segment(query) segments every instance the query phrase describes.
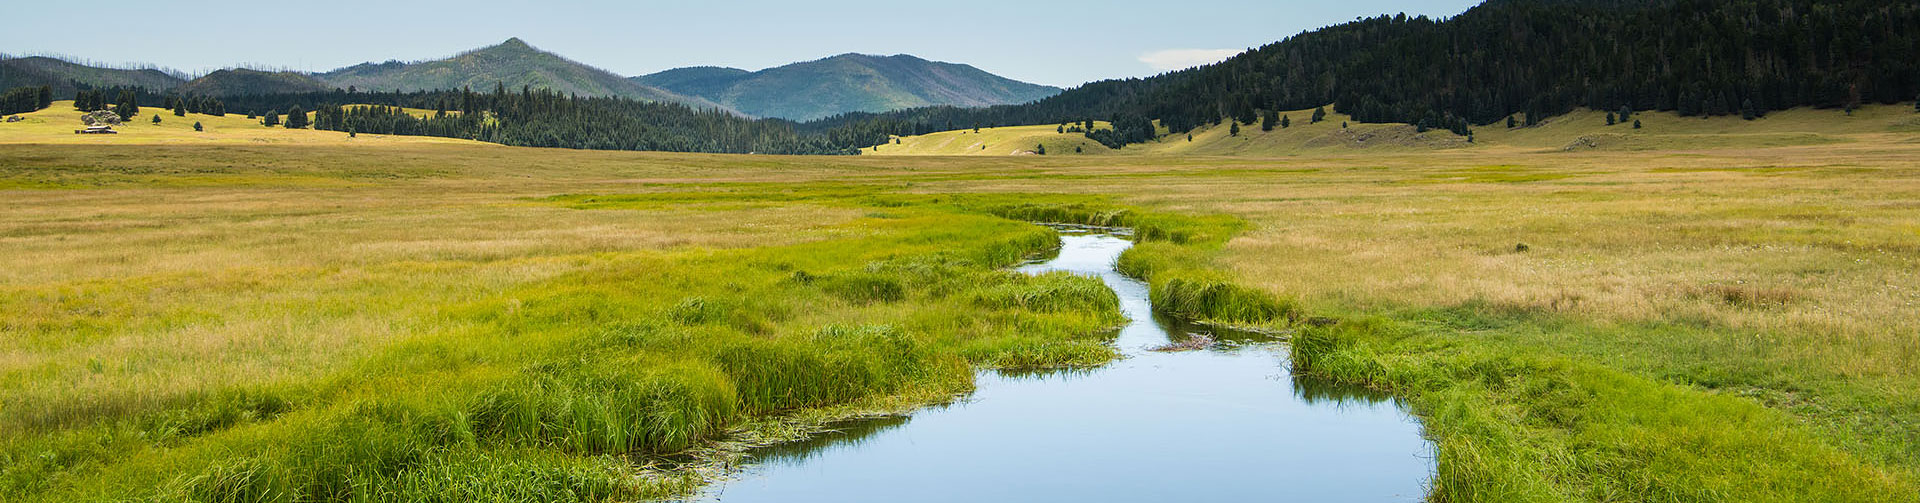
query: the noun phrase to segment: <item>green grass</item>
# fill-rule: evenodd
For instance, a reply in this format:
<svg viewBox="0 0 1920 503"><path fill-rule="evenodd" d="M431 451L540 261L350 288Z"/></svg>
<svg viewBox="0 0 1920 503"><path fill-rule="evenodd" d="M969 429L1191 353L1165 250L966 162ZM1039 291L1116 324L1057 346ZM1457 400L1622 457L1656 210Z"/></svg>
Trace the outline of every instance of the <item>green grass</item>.
<svg viewBox="0 0 1920 503"><path fill-rule="evenodd" d="M533 499L654 497L687 488L686 481L629 481L646 456L682 452L754 418L903 397L941 397L966 390L976 367L1023 368L1095 365L1116 356L1104 342L1109 329L1120 324L1116 300L1095 279L1063 275L1028 277L1002 269L1055 245L1052 231L994 217L960 212L950 205L896 201L886 205L890 218L857 218L834 227L857 231L848 237L786 246L674 252L620 252L554 257L570 264L564 271L395 315L393 323L418 324L426 330L377 345L334 369L288 383L237 387L210 397L182 396L166 404L76 408L55 403L10 415L3 491L34 500L144 498L234 501L341 499L410 500L435 487L508 469L527 472L505 491ZM541 453L496 464L457 460L503 456L501 452ZM823 204L862 205L825 191L812 196ZM383 294L406 294L407 285L378 284ZM646 210L604 207L566 211L616 211L647 215Z"/></svg>
<svg viewBox="0 0 1920 503"><path fill-rule="evenodd" d="M1395 395L1411 405L1438 446L1436 501L1913 501L1920 471L1920 345L1914 337L1920 227L1911 135L1847 123L1829 127L1848 141L1757 148L1564 152L1552 145L1255 157L1072 156L823 158L582 152L451 144L7 144L0 161L0 492L9 501L136 499L350 499L628 500L683 491L703 483L700 474L648 463L663 452L722 459L730 447L801 436L834 417L904 411L967 391L974 369L1096 365L1115 356L1104 334L1119 320L1093 280L1002 270L1054 245L1051 232L1018 220L1133 226L1138 244L1121 257L1121 270L1150 282L1157 307L1186 317L1275 331L1294 339L1296 370ZM1816 119L1779 114L1779 128L1820 127Z"/></svg>

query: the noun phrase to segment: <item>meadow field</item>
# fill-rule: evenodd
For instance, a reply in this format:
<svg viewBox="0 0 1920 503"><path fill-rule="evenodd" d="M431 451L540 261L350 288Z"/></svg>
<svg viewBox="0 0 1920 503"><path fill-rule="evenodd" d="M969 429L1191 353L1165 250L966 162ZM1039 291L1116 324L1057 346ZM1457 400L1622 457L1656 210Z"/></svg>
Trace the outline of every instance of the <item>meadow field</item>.
<svg viewBox="0 0 1920 503"><path fill-rule="evenodd" d="M1121 323L1112 295L1095 280L1064 275L1020 276L1004 269L1056 245L1043 220L1136 227L1138 244L1121 258L1121 271L1150 281L1156 307L1181 316L1275 330L1290 336L1295 370L1390 392L1410 403L1439 449L1432 501L1920 501L1920 125L1911 106L1781 112L1755 122L1650 115L1638 134L1581 111L1534 128L1480 132L1476 143L1332 120L1265 133L1212 131L1096 155L1009 155L1029 141L1090 149L1051 127L906 138L878 154L1003 149L996 155L797 157L638 153L512 148L472 142L269 129L237 121L194 135L191 117L135 122L113 137L77 136L59 103L26 123L0 124L0 493L9 501L431 501L640 500L687 492L711 473L692 467L740 445L795 437L835 417L905 411L967 392L974 369L1092 366L1115 358L1105 330ZM1398 142L1385 148L1346 148L1326 137L1362 127Z"/></svg>

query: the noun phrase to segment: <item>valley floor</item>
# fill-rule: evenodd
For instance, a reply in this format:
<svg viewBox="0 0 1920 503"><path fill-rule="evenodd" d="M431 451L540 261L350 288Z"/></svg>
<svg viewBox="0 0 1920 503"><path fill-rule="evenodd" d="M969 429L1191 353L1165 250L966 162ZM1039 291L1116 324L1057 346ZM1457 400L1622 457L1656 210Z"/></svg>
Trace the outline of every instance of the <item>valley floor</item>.
<svg viewBox="0 0 1920 503"><path fill-rule="evenodd" d="M1080 277L1011 275L999 269L1051 245L1052 232L1013 219L1124 223L1144 230L1121 268L1151 280L1159 308L1292 333L1297 369L1395 393L1411 403L1440 449L1432 499L1443 501L1920 501L1920 144L1882 109L1887 125L1834 134L1844 141L1635 143L1641 147L1562 150L1563 141L1494 138L1507 147L1307 151L1293 156L766 157L545 150L429 140L143 143L111 138L22 143L0 124L0 454L0 492L7 501L293 499L429 500L463 494L507 500L634 499L673 493L701 483L695 474L648 465L649 455L700 449L726 431L770 437L840 413L911 408L968 390L972 368L1096 365L1114 356L1100 334L1118 321L1111 295Z"/></svg>

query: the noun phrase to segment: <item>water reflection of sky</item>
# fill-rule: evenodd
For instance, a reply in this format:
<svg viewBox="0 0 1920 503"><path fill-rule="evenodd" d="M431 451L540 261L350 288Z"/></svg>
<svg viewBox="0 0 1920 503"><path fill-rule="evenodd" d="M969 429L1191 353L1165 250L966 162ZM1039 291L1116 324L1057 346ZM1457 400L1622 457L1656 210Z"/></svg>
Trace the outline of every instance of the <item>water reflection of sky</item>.
<svg viewBox="0 0 1920 503"><path fill-rule="evenodd" d="M1234 342L1212 350L1164 353L1143 350L1189 328L1152 316L1144 285L1112 271L1113 260L1131 243L1104 234L1067 234L1058 258L1021 268L1025 272L1061 270L1098 276L1116 290L1132 322L1115 336L1127 358L1096 370L979 374L977 393L962 402L901 417L841 424L833 432L759 452L737 480L713 485L702 501L1162 501L1167 500L1418 501L1432 470L1430 450L1416 422L1386 395L1289 376L1285 347L1261 341L1257 334L1214 332L1215 337Z"/></svg>

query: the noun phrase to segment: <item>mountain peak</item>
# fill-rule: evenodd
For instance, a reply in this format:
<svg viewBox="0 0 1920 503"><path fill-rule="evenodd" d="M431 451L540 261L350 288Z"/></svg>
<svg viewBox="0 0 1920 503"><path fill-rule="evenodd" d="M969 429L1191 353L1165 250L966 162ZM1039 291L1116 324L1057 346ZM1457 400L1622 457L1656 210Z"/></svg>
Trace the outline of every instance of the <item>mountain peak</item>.
<svg viewBox="0 0 1920 503"><path fill-rule="evenodd" d="M872 54L853 52L849 52L829 57L824 59L831 60L900 60L918 62L927 60L908 54L898 54L888 55Z"/></svg>
<svg viewBox="0 0 1920 503"><path fill-rule="evenodd" d="M815 60L750 72L731 69L703 68L682 68L634 78L639 82L682 94L706 98L754 116L783 118L798 121L808 121L849 112L881 112L914 107L942 105L972 107L1025 103L1057 94L1060 89L1010 80L963 64L933 62L908 54L878 55L849 52Z"/></svg>
<svg viewBox="0 0 1920 503"><path fill-rule="evenodd" d="M363 89L438 90L471 89L485 90L503 86L510 89L529 88L546 89L565 95L620 97L649 101L682 103L695 108L728 110L722 106L704 99L684 96L638 83L594 67L534 48L517 36L497 44L461 53L446 59L375 65L358 65L316 75L320 79L335 87L353 86Z"/></svg>

